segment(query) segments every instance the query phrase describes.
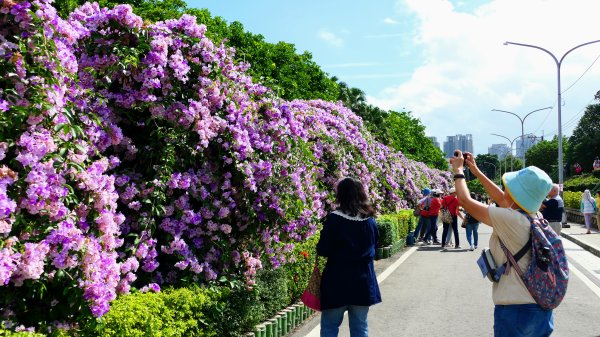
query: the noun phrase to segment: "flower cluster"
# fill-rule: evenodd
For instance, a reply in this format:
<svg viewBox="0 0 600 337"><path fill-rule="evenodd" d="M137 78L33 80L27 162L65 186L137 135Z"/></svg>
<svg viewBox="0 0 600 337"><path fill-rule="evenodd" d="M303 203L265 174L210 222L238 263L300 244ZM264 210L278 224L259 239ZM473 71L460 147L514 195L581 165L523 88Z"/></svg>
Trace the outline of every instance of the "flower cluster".
<svg viewBox="0 0 600 337"><path fill-rule="evenodd" d="M0 143L0 287L0 291L9 291L30 299L31 284L58 285L79 296L96 318L107 313L111 300L137 286L142 291L159 291L161 285L211 282L222 276L243 280L251 288L257 271L266 265L275 268L287 263L295 244L314 235L319 221L333 206L333 189L341 177L350 175L362 179L378 212L390 212L411 206L425 184L446 189L450 175L414 161L378 142L366 131L360 118L339 103L320 101L285 101L247 75L248 64L235 62L235 51L204 36L206 28L189 15L145 26L126 4L107 9L88 2L73 12L67 20L60 19L48 0L0 2L0 67L11 74L0 82L0 133L7 136ZM35 305L55 306L56 297L48 297ZM26 314L17 312L18 319L28 324ZM0 302L0 308L10 308L12 304Z"/></svg>

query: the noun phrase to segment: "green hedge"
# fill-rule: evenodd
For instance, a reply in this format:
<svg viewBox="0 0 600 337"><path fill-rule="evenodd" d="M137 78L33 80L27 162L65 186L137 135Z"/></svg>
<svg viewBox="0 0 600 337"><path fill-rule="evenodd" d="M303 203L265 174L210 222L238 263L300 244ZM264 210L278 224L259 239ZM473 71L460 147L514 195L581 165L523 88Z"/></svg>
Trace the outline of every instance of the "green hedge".
<svg viewBox="0 0 600 337"><path fill-rule="evenodd" d="M564 191L563 194L563 198L565 205L565 207L576 209L578 210L580 206L581 196L582 196L582 192Z"/></svg>
<svg viewBox="0 0 600 337"><path fill-rule="evenodd" d="M564 182L564 190L567 191L582 192L587 189L592 190L600 183L600 176L592 174L584 174L575 176L568 180Z"/></svg>
<svg viewBox="0 0 600 337"><path fill-rule="evenodd" d="M408 232L413 231L416 226L416 219L412 213L412 210L404 210L394 214L389 214L381 215L376 219L380 236L378 247L390 246L394 243L406 238Z"/></svg>
<svg viewBox="0 0 600 337"><path fill-rule="evenodd" d="M120 297L112 302L110 311L100 320L82 328L83 336L127 336L131 337L154 336L199 336L206 337L217 336L218 325L216 321L225 312L226 306L221 300L228 293L222 293L218 290L212 290L196 287L190 288L166 289L158 293L135 293Z"/></svg>

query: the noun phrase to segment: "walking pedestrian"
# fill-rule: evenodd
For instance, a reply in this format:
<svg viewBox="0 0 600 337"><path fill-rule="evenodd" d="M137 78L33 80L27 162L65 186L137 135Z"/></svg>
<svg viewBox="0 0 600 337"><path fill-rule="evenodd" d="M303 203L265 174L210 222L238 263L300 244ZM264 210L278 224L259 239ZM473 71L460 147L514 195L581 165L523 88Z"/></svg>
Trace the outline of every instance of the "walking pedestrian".
<svg viewBox="0 0 600 337"><path fill-rule="evenodd" d="M564 203L563 199L559 196L559 184L554 184L549 194L547 199L542 203L541 210L543 216L549 223L552 229L560 236L562 229L562 221L564 209Z"/></svg>
<svg viewBox="0 0 600 337"><path fill-rule="evenodd" d="M455 185L458 199L467 212L481 222L493 228L489 243L492 255L497 265L502 265L508 261L500 242L513 254L522 249L530 239L530 221L519 210L525 211L529 216L534 217L544 199L552 187L552 181L545 172L534 166L527 167L517 172L507 172L501 177L505 188L505 193L479 169L472 154L457 150L450 160L454 174ZM494 337L523 336L550 336L554 328L553 311L544 309L536 303L516 271L502 274L499 282L493 282L492 298L495 305L494 314ZM464 176L464 167L465 163L487 192L497 203L497 207L490 207L471 198ZM531 262L531 254L525 254L517 263L521 270L526 270Z"/></svg>
<svg viewBox="0 0 600 337"><path fill-rule="evenodd" d="M592 197L590 191L586 189L583 193L580 205L580 212L584 214L584 218L585 224L587 230L586 234L591 234L591 228L593 220L594 213L596 213L597 209L596 201Z"/></svg>
<svg viewBox="0 0 600 337"><path fill-rule="evenodd" d="M317 244L317 254L328 258L322 274L321 285L321 337L338 337L339 327L343 320L344 312L348 311L350 333L351 337L368 337L367 317L370 306L381 302L381 297L374 269L375 248L378 241L379 234L374 216L375 212L368 200L367 195L361 182L348 176L337 184L335 202L339 207L327 216Z"/></svg>
<svg viewBox="0 0 600 337"><path fill-rule="evenodd" d="M441 207L448 209L452 217L452 223L443 223L442 248L447 247L450 240L450 225L454 234L455 247L456 249L460 248L458 228L458 217L464 219L462 215L459 211L459 202L456 196L456 189L452 187L449 191L449 195L444 197L441 202Z"/></svg>
<svg viewBox="0 0 600 337"><path fill-rule="evenodd" d="M469 250L472 251L478 248L478 233L479 221L475 218L465 211L465 215L463 219L465 223L467 241L469 245ZM470 195L472 199L480 201L477 197L475 193L471 192L470 191ZM487 205L484 201L483 204Z"/></svg>
<svg viewBox="0 0 600 337"><path fill-rule="evenodd" d="M425 211L429 210L430 200L430 194L431 192L429 188L426 188L421 191L424 197L417 202L417 207L419 211L419 217L417 225L414 232L414 237L417 242L423 241L425 235L428 231L429 221L427 218Z"/></svg>
<svg viewBox="0 0 600 337"><path fill-rule="evenodd" d="M426 235L425 240L427 244L439 244L440 242L437 237L437 220L440 212L441 202L439 198L441 191L436 189L431 191L432 196L430 202L429 210L425 212L426 216L429 221L429 226L428 231Z"/></svg>

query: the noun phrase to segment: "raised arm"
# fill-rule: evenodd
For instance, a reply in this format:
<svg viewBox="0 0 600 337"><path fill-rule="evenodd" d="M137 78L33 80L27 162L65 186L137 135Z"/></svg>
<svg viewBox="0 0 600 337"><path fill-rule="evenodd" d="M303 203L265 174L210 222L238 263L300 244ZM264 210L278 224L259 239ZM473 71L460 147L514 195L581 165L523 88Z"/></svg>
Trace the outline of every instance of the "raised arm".
<svg viewBox="0 0 600 337"><path fill-rule="evenodd" d="M465 158L460 150L455 150L455 156L450 159L450 161L455 178L455 186L458 199L463 208L472 216L481 222L491 226L488 210L488 206L471 198L464 176L464 166ZM472 155L467 153L468 157L472 157ZM462 175L463 178L456 177ZM494 196L489 192L491 196ZM495 186L492 182L491 184Z"/></svg>
<svg viewBox="0 0 600 337"><path fill-rule="evenodd" d="M465 151L464 156L465 160L465 164L470 170L478 179L481 183L490 197L495 201L498 206L503 207L510 207L505 198L504 192L480 170L476 164L474 157L471 153Z"/></svg>

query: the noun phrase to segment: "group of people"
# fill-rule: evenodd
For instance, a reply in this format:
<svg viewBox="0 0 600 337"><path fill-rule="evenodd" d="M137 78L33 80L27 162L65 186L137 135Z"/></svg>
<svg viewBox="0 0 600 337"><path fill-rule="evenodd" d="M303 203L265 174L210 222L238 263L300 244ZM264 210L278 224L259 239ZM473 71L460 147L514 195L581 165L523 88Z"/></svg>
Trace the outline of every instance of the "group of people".
<svg viewBox="0 0 600 337"><path fill-rule="evenodd" d="M480 223L490 226L493 230L489 243L491 254L498 265L508 263L506 249L514 254L523 248L530 241L530 221L528 217L537 218L540 208L555 223L562 221L553 208L563 206L557 196L557 188L545 172L534 166L527 167L517 172L506 172L502 178L503 188L499 187L478 168L472 154L457 150L454 157L450 159L455 185L446 197L441 198L442 191L423 189L424 198L420 200L420 219L414 235L419 235L423 227L422 241L448 246L451 229L454 234L455 248L460 247L457 224L458 219L474 218L472 225L466 220L467 240L473 250L478 244L477 228ZM345 312L348 312L350 335L354 337L369 336L367 319L369 307L382 301L374 269L375 250L379 237L373 210L360 180L348 177L341 180L336 186L336 203L338 208L326 216L317 246L317 254L327 258L321 281L321 337L337 336ZM504 273L492 287L492 296L494 304L494 336L550 336L554 328L553 311L544 309L533 298L517 272ZM478 179L493 202L489 203L470 192L465 181L464 171L465 167ZM441 240L437 238L437 221L440 209L446 207L452 215L452 222L445 224ZM526 270L531 261L531 254L524 254L516 263L521 270Z"/></svg>
<svg viewBox="0 0 600 337"><path fill-rule="evenodd" d="M419 243L427 245L434 244L440 244L443 249L451 248L460 249L460 239L458 229L458 219L460 218L462 223L462 227L466 229L466 238L471 251L477 249L478 243L478 234L479 220L469 215L465 210L461 208L457 197L455 188L451 188L445 196L441 190L425 188L421 193L425 196L417 202L417 207L419 214L419 218L414 233L415 240ZM447 209L451 216L451 222L446 222L442 221L442 231L441 240L438 240L437 232L438 228L438 220L443 209ZM490 198L470 192L470 197L487 205ZM454 241L452 244L452 235L454 235Z"/></svg>

